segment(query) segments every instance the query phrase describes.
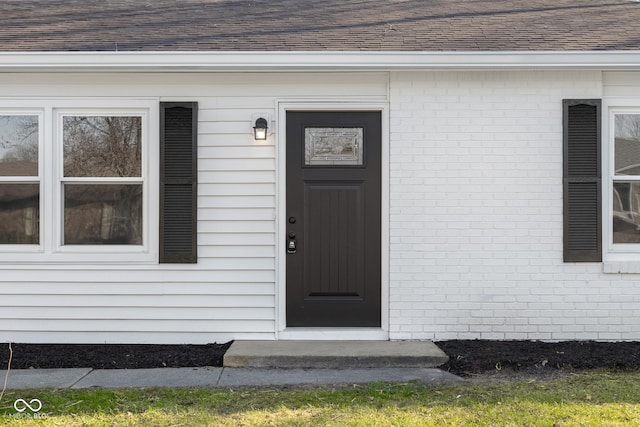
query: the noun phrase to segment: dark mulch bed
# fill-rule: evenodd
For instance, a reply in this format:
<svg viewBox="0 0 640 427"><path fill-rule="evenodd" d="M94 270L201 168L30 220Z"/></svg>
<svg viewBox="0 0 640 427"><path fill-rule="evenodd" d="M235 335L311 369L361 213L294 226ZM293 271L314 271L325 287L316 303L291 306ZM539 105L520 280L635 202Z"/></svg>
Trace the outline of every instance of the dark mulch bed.
<svg viewBox="0 0 640 427"><path fill-rule="evenodd" d="M610 342L572 341L553 343L534 341L501 341L461 340L459 341L443 341L435 343L451 358L441 368L457 375L466 376L502 371L522 371L563 370L572 371L602 368L615 369L640 369L640 342Z"/></svg>
<svg viewBox="0 0 640 427"><path fill-rule="evenodd" d="M597 368L640 369L640 342L620 342L614 343L583 341L552 343L533 341L499 341L464 340L460 341L443 341L435 343L451 358L441 368L457 375L469 376L499 372L521 372L525 373L585 370ZM115 344L99 345L35 344L12 344L13 352L12 369L45 368L68 368L89 367L99 369L222 366L222 358L231 343L223 344L189 345L133 345ZM9 354L8 345L0 343L0 370L6 368Z"/></svg>
<svg viewBox="0 0 640 427"><path fill-rule="evenodd" d="M47 368L85 368L106 369L184 367L222 366L222 357L231 344L231 342L224 344L186 345L103 344L96 345L64 344L12 344L13 353L11 369ZM8 344L0 344L0 370L6 369L9 355Z"/></svg>

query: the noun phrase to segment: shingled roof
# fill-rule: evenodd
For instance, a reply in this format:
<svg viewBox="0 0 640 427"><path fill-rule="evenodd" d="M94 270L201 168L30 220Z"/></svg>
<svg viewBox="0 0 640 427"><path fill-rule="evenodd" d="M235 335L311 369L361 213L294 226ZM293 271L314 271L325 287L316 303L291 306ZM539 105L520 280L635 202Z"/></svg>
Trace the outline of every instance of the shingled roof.
<svg viewBox="0 0 640 427"><path fill-rule="evenodd" d="M640 2L631 0L382 0L65 0L5 0L0 3L0 51L320 51L489 51L640 50Z"/></svg>

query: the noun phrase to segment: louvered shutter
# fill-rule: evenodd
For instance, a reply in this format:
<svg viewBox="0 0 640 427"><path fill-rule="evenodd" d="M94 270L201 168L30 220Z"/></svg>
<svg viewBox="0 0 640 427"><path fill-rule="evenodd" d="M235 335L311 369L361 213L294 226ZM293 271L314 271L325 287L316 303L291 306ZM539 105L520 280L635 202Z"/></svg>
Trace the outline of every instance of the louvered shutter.
<svg viewBox="0 0 640 427"><path fill-rule="evenodd" d="M161 102L160 107L160 234L159 257L160 263L197 263L197 103L185 102Z"/></svg>
<svg viewBox="0 0 640 427"><path fill-rule="evenodd" d="M596 99L587 100L563 100L564 175L564 262L597 262L602 260L601 177L601 101Z"/></svg>

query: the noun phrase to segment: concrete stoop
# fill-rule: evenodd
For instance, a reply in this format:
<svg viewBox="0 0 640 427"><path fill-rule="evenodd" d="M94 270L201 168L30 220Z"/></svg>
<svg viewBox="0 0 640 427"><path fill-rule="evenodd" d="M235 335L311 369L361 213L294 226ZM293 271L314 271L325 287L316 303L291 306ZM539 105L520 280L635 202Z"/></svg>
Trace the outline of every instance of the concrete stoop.
<svg viewBox="0 0 640 427"><path fill-rule="evenodd" d="M343 369L366 368L434 368L448 361L448 356L432 342L428 341L234 341L224 356L223 365L227 367L302 369Z"/></svg>

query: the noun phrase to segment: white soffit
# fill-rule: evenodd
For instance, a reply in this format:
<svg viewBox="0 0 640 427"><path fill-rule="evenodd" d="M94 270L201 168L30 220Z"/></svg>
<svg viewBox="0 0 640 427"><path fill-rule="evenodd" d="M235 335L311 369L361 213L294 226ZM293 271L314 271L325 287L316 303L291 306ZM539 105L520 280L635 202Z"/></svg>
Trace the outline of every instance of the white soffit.
<svg viewBox="0 0 640 427"><path fill-rule="evenodd" d="M640 51L561 51L463 52L337 52L330 51L314 52L245 52L17 52L0 52L0 72L172 72L198 72L321 71L372 71L415 70L508 70L529 69L640 70Z"/></svg>

